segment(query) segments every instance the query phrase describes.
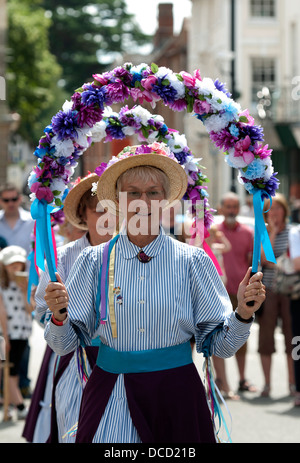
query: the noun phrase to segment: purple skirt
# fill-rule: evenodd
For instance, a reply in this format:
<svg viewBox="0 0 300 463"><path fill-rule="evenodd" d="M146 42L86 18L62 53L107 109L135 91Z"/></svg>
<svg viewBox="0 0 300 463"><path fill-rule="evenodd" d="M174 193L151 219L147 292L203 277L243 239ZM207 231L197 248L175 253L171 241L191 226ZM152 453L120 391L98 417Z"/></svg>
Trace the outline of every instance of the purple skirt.
<svg viewBox="0 0 300 463"><path fill-rule="evenodd" d="M39 374L33 394L31 400L29 411L27 416L26 421L22 435L28 442L32 442L37 421L41 408L40 402L43 400L47 381L48 373L48 369L51 356L55 354L47 344Z"/></svg>
<svg viewBox="0 0 300 463"><path fill-rule="evenodd" d="M124 380L129 409L133 423L143 443L217 443L203 385L194 363L188 365L172 369L154 372L124 374ZM76 443L91 443L95 434L118 376L117 374L107 372L95 366L83 393L77 432Z"/></svg>

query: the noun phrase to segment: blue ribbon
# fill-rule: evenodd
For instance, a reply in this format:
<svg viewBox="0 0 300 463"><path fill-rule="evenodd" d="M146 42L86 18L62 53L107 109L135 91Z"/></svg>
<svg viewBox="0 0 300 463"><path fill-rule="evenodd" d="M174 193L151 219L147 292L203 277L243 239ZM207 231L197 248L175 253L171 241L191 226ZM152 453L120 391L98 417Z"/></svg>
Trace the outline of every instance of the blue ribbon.
<svg viewBox="0 0 300 463"><path fill-rule="evenodd" d="M39 276L36 270L34 259L34 251L33 251L29 254L28 259L30 262L29 275L28 279L27 294L27 300L29 304L31 297L31 289L33 285L36 286L38 285L39 281Z"/></svg>
<svg viewBox="0 0 300 463"><path fill-rule="evenodd" d="M268 261L276 264L276 260L269 237L264 220L263 216L263 212L264 202L263 194L268 194L263 190L256 190L253 196L253 201L255 220L254 241L254 245L252 263L252 272L255 273L258 271L258 266L261 261L261 244L265 254L265 256ZM268 195L270 199L270 204L272 204L272 198Z"/></svg>
<svg viewBox="0 0 300 463"><path fill-rule="evenodd" d="M56 265L52 239L52 234L50 214L59 211L62 207L55 207L49 204L43 199L41 200L35 199L31 207L31 214L33 219L36 220L36 246L35 250L36 256L36 265L43 271L45 271L45 265L44 261L46 257L47 264L51 281L57 281L55 274L56 270Z"/></svg>

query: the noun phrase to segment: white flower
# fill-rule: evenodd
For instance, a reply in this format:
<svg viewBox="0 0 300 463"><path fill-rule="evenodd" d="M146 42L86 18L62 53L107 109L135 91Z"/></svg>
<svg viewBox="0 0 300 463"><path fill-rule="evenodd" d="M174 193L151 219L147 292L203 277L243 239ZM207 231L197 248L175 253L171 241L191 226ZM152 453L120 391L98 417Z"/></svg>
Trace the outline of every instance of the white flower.
<svg viewBox="0 0 300 463"><path fill-rule="evenodd" d="M105 121L101 120L101 121L96 123L91 130L91 133L92 141L96 142L100 142L106 135L106 125Z"/></svg>
<svg viewBox="0 0 300 463"><path fill-rule="evenodd" d="M34 202L36 198L36 194L34 193L30 193L29 196L31 202Z"/></svg>
<svg viewBox="0 0 300 463"><path fill-rule="evenodd" d="M204 124L206 129L209 133L213 131L217 133L219 132L228 126L228 121L227 119L226 114L223 114L212 115L205 120Z"/></svg>
<svg viewBox="0 0 300 463"><path fill-rule="evenodd" d="M198 88L198 92L200 96L201 95L207 96L211 94L216 90L213 80L209 78L205 78L201 81L197 79L195 85L196 88Z"/></svg>
<svg viewBox="0 0 300 463"><path fill-rule="evenodd" d="M168 145L172 152L177 153L181 152L183 149L183 148L187 146L187 142L185 134L183 134L181 135L175 132L174 131L173 136L168 142Z"/></svg>
<svg viewBox="0 0 300 463"><path fill-rule="evenodd" d="M76 130L77 134L77 138L75 138L75 140L82 148L87 149L90 145L88 138L91 134L90 128L88 126L85 128L77 128Z"/></svg>
<svg viewBox="0 0 300 463"><path fill-rule="evenodd" d="M155 141L158 134L158 131L153 131L155 132L150 133L147 139L147 140L149 143L153 143Z"/></svg>
<svg viewBox="0 0 300 463"><path fill-rule="evenodd" d="M185 172L188 174L190 172L197 172L198 170L197 160L192 156L188 156L184 165Z"/></svg>
<svg viewBox="0 0 300 463"><path fill-rule="evenodd" d="M225 157L225 162L227 162L230 167L241 168L247 167L248 165L244 160L242 156L238 156L236 157L234 156L235 150L233 149L231 149L227 152L230 153L226 156Z"/></svg>
<svg viewBox="0 0 300 463"><path fill-rule="evenodd" d="M123 133L127 136L131 136L135 134L135 129L136 128L127 126L122 128Z"/></svg>
<svg viewBox="0 0 300 463"><path fill-rule="evenodd" d="M55 147L55 155L56 157L60 157L62 156L68 158L72 156L74 149L73 141L70 139L59 140L57 135L56 135L52 138L51 142Z"/></svg>
<svg viewBox="0 0 300 463"><path fill-rule="evenodd" d="M74 102L70 101L66 100L62 107L62 109L65 113L66 112L72 109L73 103Z"/></svg>
<svg viewBox="0 0 300 463"><path fill-rule="evenodd" d="M147 69L149 67L148 64L144 63L141 63L141 64L134 66L131 67L130 71L133 75L133 73L137 73L140 74L144 67L145 68Z"/></svg>
<svg viewBox="0 0 300 463"><path fill-rule="evenodd" d="M152 116L152 115L149 111L144 108L140 106L135 106L131 111L131 112L134 116L139 118L142 124L145 126L147 125L148 121Z"/></svg>
<svg viewBox="0 0 300 463"><path fill-rule="evenodd" d="M271 158L269 156L264 159L260 159L260 162L266 166L266 169L264 175L264 180L267 182L272 176L274 172L274 168L272 164Z"/></svg>
<svg viewBox="0 0 300 463"><path fill-rule="evenodd" d="M59 196L61 196L63 193L66 187L65 182L60 178L54 178L52 181L50 188L51 188L51 191L59 191L61 192Z"/></svg>

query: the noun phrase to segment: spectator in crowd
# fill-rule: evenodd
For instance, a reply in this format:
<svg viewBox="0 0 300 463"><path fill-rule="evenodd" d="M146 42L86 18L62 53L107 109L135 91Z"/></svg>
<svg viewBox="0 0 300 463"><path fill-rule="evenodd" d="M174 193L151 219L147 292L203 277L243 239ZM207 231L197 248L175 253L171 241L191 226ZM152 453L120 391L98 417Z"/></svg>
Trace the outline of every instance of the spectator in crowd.
<svg viewBox="0 0 300 463"><path fill-rule="evenodd" d="M230 192L222 196L220 212L224 217L224 221L218 225L218 229L224 235L231 245L231 250L223 254L223 260L226 277L226 288L234 309L237 307L237 293L239 284L251 263L253 247L253 232L251 228L238 222L237 217L240 210L240 202L237 194ZM256 388L248 382L245 377L246 357L247 345L245 344L236 354L239 376L239 392L247 391L255 392ZM214 357L214 365L216 372L217 384L226 395L235 399L238 397L230 391L226 377L225 360Z"/></svg>
<svg viewBox="0 0 300 463"><path fill-rule="evenodd" d="M259 324L260 328L259 333L259 350L265 382L261 395L266 398L270 395L271 385L271 363L272 355L275 351L274 333L279 319L281 320L282 329L285 339L285 343L287 358L289 385L290 392L293 393L294 389L294 375L292 354L292 329L290 309L290 300L288 296L279 293L274 290L273 286L276 264L267 261L262 252L263 280L266 290L266 300L258 317ZM289 243L288 242L289 232L291 227L288 223L289 219L289 209L287 201L283 195L278 193L273 199L271 209L270 206L270 200L266 201L265 210L267 211L265 218L270 239L274 251L275 259L287 252Z"/></svg>

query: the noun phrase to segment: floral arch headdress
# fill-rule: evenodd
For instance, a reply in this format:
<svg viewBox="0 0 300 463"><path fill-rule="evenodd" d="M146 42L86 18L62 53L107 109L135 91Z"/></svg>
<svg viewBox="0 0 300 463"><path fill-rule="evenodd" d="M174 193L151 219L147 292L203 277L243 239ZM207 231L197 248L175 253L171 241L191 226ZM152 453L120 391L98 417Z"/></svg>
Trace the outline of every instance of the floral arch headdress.
<svg viewBox="0 0 300 463"><path fill-rule="evenodd" d="M93 75L93 81L82 85L63 106L62 110L53 117L50 125L46 127L34 154L37 158L37 164L32 170L28 182L31 191L32 215L36 220L36 265L44 270L44 256L46 256L51 279L55 282L55 262L51 235L49 231L50 215L62 207L68 191L68 187L79 158L92 143L100 141L108 142L114 139L121 139L136 133L140 141L150 143L155 141L165 143L185 170L188 177L188 187L184 198L194 202L201 199L204 203L204 222L208 230L213 220L206 185L208 180L199 162L188 147L185 135L167 127L162 117L151 113L141 106L145 101L155 108L156 102L161 101L173 111L186 111L195 115L204 125L212 142L225 154L225 161L228 165L237 169L239 180L254 197L255 221L255 237L253 261L253 271L257 271L260 260L260 248L262 243L268 261L275 261L262 216L263 200L274 196L279 184L271 160L272 150L263 143L264 137L262 127L255 125L254 119L233 100L223 84L208 78L202 78L198 69L192 75L184 71L176 73L167 68L143 63L137 66L127 63L108 72ZM110 106L117 103L123 103L130 98L140 104L131 109L125 106L118 113L113 111ZM98 170L100 173L106 166L102 164Z"/></svg>

